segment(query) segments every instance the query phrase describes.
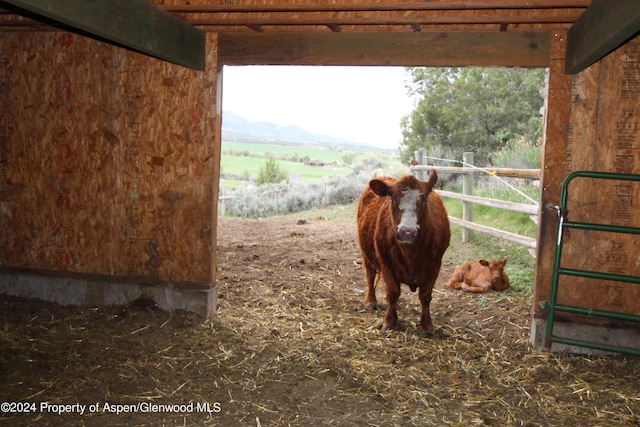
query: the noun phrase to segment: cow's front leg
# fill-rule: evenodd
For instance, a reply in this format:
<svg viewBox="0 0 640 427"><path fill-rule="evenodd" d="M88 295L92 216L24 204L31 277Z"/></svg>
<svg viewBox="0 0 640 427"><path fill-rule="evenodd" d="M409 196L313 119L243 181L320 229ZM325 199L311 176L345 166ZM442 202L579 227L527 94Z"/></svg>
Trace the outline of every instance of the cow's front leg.
<svg viewBox="0 0 640 427"><path fill-rule="evenodd" d="M377 272L374 266L369 262L365 259L364 263L366 274L367 284L367 288L365 298L365 304L366 308L371 309L377 309L376 289L375 282Z"/></svg>
<svg viewBox="0 0 640 427"><path fill-rule="evenodd" d="M383 331L394 328L397 323L397 308L398 300L400 296L400 285L393 280L389 280L385 278L386 288L386 297L388 305L386 311L382 328Z"/></svg>
<svg viewBox="0 0 640 427"><path fill-rule="evenodd" d="M432 299L432 286L421 286L419 289L419 298L421 305L422 310L420 322L420 326L427 335L431 335L434 330L430 314L430 303Z"/></svg>

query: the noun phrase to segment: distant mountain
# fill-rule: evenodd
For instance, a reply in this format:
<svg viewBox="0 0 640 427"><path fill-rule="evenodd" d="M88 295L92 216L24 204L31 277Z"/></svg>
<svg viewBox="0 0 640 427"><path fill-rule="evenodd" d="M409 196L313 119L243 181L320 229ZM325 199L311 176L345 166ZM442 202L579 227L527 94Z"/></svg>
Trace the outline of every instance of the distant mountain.
<svg viewBox="0 0 640 427"><path fill-rule="evenodd" d="M295 125L283 126L277 124L261 121L250 121L230 111L223 111L222 130L223 140L250 140L313 144L326 145L354 146L359 148L374 147L370 145L329 136L316 134Z"/></svg>

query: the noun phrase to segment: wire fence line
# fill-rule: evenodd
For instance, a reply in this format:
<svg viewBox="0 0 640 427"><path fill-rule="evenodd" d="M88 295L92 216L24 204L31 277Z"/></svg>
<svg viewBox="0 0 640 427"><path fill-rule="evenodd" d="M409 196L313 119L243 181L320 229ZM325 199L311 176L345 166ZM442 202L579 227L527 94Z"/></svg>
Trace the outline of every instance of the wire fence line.
<svg viewBox="0 0 640 427"><path fill-rule="evenodd" d="M457 160L445 159L426 155L426 151L416 151L410 170L420 178L424 179L427 172L434 170L441 173L458 174L463 175L463 193L458 193L442 190L438 191L439 196L463 200L463 218L449 217L451 223L463 227L463 242L471 241L471 232L476 231L520 244L534 250L537 246L536 239L499 229L478 224L473 222L473 204L478 204L506 210L529 214L532 220L537 223L537 217L539 210L539 203L529 196L501 177L519 178L530 180L538 180L540 175L540 169L481 168L473 165L473 153L464 153L463 160ZM473 196L473 176L478 174L491 176L519 194L532 203L526 204L496 199ZM428 161L447 162L463 165L461 167L454 167L438 165L429 165Z"/></svg>
<svg viewBox="0 0 640 427"><path fill-rule="evenodd" d="M539 180L541 169L524 169L502 168L483 168L467 162L463 160L456 160L446 159L428 156L423 156L424 161L428 162L428 160L454 163L463 165L463 167L450 167L422 164L411 165L411 171L426 171L435 170L443 172L466 175L469 174L481 174L492 176L528 200L533 204L538 204L538 202L530 197L502 178L500 177L519 178L533 180Z"/></svg>

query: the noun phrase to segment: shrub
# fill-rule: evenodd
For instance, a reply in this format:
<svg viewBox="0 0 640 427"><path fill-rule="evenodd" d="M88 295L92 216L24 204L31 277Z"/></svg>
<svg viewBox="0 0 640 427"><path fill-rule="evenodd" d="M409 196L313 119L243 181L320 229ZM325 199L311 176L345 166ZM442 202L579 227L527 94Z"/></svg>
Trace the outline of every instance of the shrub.
<svg viewBox="0 0 640 427"><path fill-rule="evenodd" d="M523 169L535 169L540 168L542 161L542 148L540 143L532 143L523 139L513 141L509 141L499 150L494 153L492 157L493 162L496 167Z"/></svg>
<svg viewBox="0 0 640 427"><path fill-rule="evenodd" d="M260 168L258 174L257 183L258 185L271 184L277 184L283 181L288 180L288 176L287 171L281 168L276 159L275 155L270 154L267 158L264 166Z"/></svg>

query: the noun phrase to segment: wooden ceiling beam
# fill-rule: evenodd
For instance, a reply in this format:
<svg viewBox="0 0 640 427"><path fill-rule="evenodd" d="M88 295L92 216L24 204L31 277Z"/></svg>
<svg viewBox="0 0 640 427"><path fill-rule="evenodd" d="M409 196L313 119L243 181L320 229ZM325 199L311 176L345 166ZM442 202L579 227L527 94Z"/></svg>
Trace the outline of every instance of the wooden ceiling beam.
<svg viewBox="0 0 640 427"><path fill-rule="evenodd" d="M219 33L219 62L224 65L358 65L411 66L507 66L544 67L549 65L551 33L471 32L427 33L423 32L387 33L378 32L356 33L247 33Z"/></svg>
<svg viewBox="0 0 640 427"><path fill-rule="evenodd" d="M249 3L192 5L188 4L174 5L161 5L164 10L177 13L209 13L250 12L300 12L305 11L309 12L368 11L399 11L422 10L456 10L517 9L525 10L536 9L583 8L590 6L591 0L534 0L530 1L516 0L489 0L459 1L439 0L441 1L403 2L349 2L327 3L291 3L287 2L264 4Z"/></svg>
<svg viewBox="0 0 640 427"><path fill-rule="evenodd" d="M82 34L87 35L164 60L197 70L203 70L205 66L205 33L176 16L145 0L4 0L0 5L19 8L19 13L31 13L48 20L52 20Z"/></svg>
<svg viewBox="0 0 640 427"><path fill-rule="evenodd" d="M585 69L618 47L626 41L640 32L640 0L594 0L592 4L567 32L567 49L565 67L565 74L575 74Z"/></svg>

